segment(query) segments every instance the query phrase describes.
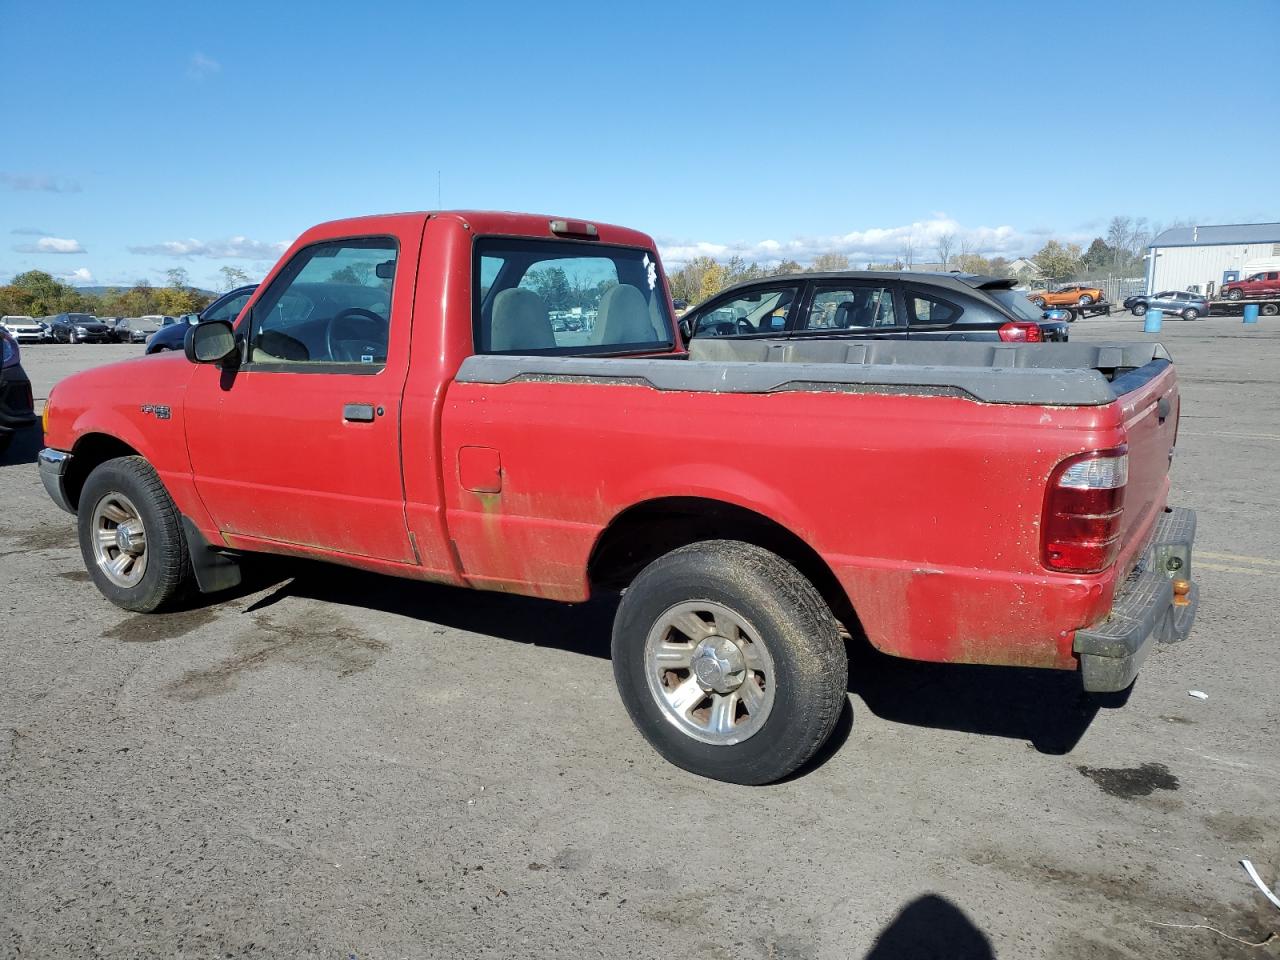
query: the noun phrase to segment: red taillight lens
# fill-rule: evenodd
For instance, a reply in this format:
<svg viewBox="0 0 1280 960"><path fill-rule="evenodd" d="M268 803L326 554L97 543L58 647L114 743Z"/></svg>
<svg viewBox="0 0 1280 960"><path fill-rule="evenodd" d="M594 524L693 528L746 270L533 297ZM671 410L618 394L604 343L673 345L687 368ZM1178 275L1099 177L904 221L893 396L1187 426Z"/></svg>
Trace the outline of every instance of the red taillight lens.
<svg viewBox="0 0 1280 960"><path fill-rule="evenodd" d="M998 333L1001 340L1007 342L1044 342L1043 334L1039 326L1033 322L1017 321L1007 323L999 328Z"/></svg>
<svg viewBox="0 0 1280 960"><path fill-rule="evenodd" d="M1042 563L1049 569L1062 572L1095 573L1104 570L1114 562L1119 551L1124 499L1128 476L1127 447L1086 453L1067 459L1058 465L1051 476L1046 498L1042 527Z"/></svg>

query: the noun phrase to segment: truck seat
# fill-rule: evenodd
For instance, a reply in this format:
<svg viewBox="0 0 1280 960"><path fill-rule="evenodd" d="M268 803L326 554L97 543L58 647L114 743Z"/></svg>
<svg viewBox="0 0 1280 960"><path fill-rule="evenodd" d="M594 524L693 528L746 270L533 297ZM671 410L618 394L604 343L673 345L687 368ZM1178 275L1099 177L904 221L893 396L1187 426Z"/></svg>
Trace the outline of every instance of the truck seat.
<svg viewBox="0 0 1280 960"><path fill-rule="evenodd" d="M644 295L634 286L623 283L609 289L600 300L597 322L591 338L593 344L655 343L661 340L649 318L649 312Z"/></svg>
<svg viewBox="0 0 1280 960"><path fill-rule="evenodd" d="M531 291L519 288L512 288L501 291L494 297L490 330L490 349L499 352L549 349L557 346L547 307L542 299Z"/></svg>

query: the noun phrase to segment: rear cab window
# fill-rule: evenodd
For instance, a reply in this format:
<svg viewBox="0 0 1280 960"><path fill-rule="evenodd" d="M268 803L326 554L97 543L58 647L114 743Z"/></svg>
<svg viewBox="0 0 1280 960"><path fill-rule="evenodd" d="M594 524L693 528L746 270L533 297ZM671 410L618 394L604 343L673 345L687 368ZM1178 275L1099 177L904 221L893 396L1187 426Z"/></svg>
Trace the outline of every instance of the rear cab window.
<svg viewBox="0 0 1280 960"><path fill-rule="evenodd" d="M656 255L650 250L589 242L559 241L483 236L475 241L473 272L473 327L475 352L482 354L548 355L589 355L662 352L674 346L673 324L666 292L658 271Z"/></svg>

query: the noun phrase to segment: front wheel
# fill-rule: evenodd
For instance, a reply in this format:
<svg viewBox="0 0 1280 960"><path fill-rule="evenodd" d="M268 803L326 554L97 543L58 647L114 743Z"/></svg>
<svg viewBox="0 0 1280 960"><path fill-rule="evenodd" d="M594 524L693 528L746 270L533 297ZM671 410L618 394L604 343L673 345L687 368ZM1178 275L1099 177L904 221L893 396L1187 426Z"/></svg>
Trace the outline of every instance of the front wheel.
<svg viewBox="0 0 1280 960"><path fill-rule="evenodd" d="M1237 287L1232 289L1227 292L1227 299L1234 301L1239 301L1243 299L1243 291Z"/></svg>
<svg viewBox="0 0 1280 960"><path fill-rule="evenodd" d="M1184 320L1191 321L1197 320L1200 316L1200 312L1195 308L1188 308L1182 312L1182 316Z"/></svg>
<svg viewBox="0 0 1280 960"><path fill-rule="evenodd" d="M649 743L670 762L691 772L717 780L752 785L773 782L797 770L827 741L846 702L848 659L834 616L814 586L789 562L760 547L736 541L706 541L674 550L645 567L623 596L615 620L612 643L613 669L621 697L634 723Z"/></svg>
<svg viewBox="0 0 1280 960"><path fill-rule="evenodd" d="M78 504L79 543L86 568L101 593L115 605L136 612L152 612L181 597L190 588L193 579L187 545L178 510L152 467L143 457L131 456L108 460L92 470L86 480Z"/></svg>
<svg viewBox="0 0 1280 960"><path fill-rule="evenodd" d="M1136 317L1143 317L1149 308L1144 304L1136 304L1131 309L1132 314Z"/></svg>

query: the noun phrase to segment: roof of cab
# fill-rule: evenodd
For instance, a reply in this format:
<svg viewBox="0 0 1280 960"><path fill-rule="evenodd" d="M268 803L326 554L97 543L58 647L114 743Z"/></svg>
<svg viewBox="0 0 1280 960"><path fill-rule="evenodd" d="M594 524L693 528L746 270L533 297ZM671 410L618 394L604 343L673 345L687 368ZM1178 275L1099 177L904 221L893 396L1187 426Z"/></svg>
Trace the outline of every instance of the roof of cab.
<svg viewBox="0 0 1280 960"><path fill-rule="evenodd" d="M653 238L638 230L585 218L502 211L464 210L441 210L437 211L417 211L370 215L334 220L318 224L304 233L303 238L314 231L333 236L336 229L341 228L354 234L361 234L384 227L391 221L406 218L452 218L464 224L477 235L498 235L569 240L584 240L580 237L562 237L552 232L551 225L553 221L573 221L592 224L598 229L598 240L585 241L644 247L651 250L656 249Z"/></svg>

